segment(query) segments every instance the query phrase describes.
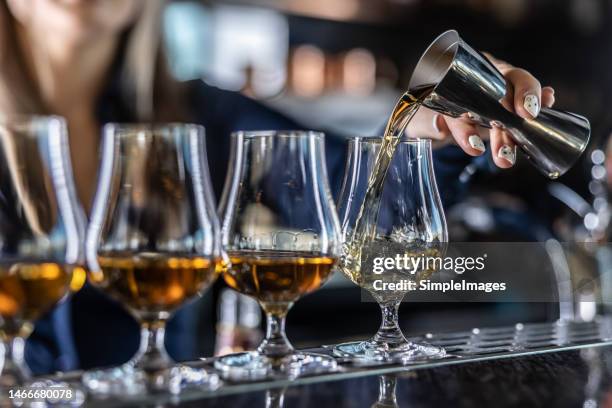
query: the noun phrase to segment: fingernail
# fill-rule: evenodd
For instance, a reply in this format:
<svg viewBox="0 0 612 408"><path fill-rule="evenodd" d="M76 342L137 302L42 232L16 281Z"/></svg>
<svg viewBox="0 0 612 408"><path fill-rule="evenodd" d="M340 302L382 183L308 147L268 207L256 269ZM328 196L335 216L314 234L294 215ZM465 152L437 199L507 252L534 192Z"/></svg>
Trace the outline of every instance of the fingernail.
<svg viewBox="0 0 612 408"><path fill-rule="evenodd" d="M512 165L514 165L516 160L516 152L515 148L513 148L507 145L503 145L499 150L498 153L498 157L504 159L510 163Z"/></svg>
<svg viewBox="0 0 612 408"><path fill-rule="evenodd" d="M477 135L472 135L468 137L468 141L471 147L482 152L484 152L486 149L485 145L482 139Z"/></svg>
<svg viewBox="0 0 612 408"><path fill-rule="evenodd" d="M538 116L540 109L539 102L537 96L536 96L532 94L527 94L524 99L524 107L534 118Z"/></svg>
<svg viewBox="0 0 612 408"><path fill-rule="evenodd" d="M432 123L434 130L438 133L442 132L441 131L438 125L438 119L440 116L440 114L434 114Z"/></svg>

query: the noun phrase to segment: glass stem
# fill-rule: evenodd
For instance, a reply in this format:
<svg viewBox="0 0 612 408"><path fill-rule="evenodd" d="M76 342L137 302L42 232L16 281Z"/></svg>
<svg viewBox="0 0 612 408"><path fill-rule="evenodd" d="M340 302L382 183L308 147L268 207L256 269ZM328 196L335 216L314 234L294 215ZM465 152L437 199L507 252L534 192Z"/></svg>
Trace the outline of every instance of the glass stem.
<svg viewBox="0 0 612 408"><path fill-rule="evenodd" d="M165 336L165 320L157 320L153 321L145 321L141 323L141 333L140 344L138 352L132 360L132 364L137 368L147 371L152 371L164 368L168 366L171 360L166 351L164 342Z"/></svg>
<svg viewBox="0 0 612 408"><path fill-rule="evenodd" d="M258 348L258 352L270 357L282 357L289 354L293 351L293 347L288 340L285 333L285 329L286 311L284 314L266 313L266 335L260 346Z"/></svg>
<svg viewBox="0 0 612 408"><path fill-rule="evenodd" d="M22 384L31 377L30 371L26 364L24 356L25 344L25 340L21 337L11 337L2 342L2 357L0 374L0 387L8 387Z"/></svg>
<svg viewBox="0 0 612 408"><path fill-rule="evenodd" d="M395 376L383 375L379 377L379 397L377 402L371 407L382 408L393 408L398 407L397 403L396 394L396 387L397 381Z"/></svg>
<svg viewBox="0 0 612 408"><path fill-rule="evenodd" d="M266 395L265 408L284 408L284 398L286 389L272 389L267 391L266 390Z"/></svg>
<svg viewBox="0 0 612 408"><path fill-rule="evenodd" d="M400 301L395 303L380 304L382 315L382 324L372 340L376 343L382 343L392 348L398 345L408 343L399 326L398 319L398 310L400 305Z"/></svg>

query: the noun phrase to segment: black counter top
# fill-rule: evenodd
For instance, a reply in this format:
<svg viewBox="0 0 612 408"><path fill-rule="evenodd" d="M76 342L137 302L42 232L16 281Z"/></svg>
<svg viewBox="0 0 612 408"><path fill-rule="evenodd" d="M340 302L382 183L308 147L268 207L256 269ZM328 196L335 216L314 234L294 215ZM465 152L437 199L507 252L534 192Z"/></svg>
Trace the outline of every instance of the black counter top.
<svg viewBox="0 0 612 408"><path fill-rule="evenodd" d="M427 407L583 407L612 406L612 390L609 380L608 362L612 360L612 345L518 357L500 360L494 359L413 371L399 371L386 375L387 384L396 379L397 406L414 408ZM284 407L329 407L342 408L372 407L379 397L380 375L366 375L357 378L251 392L212 398L182 405L186 407L266 407L266 398L275 398L284 393Z"/></svg>
<svg viewBox="0 0 612 408"><path fill-rule="evenodd" d="M424 336L427 341L445 347L449 355L446 359L425 361L406 365L357 365L347 360L338 360L340 366L335 372L293 379L279 378L255 382L225 380L217 390L187 388L178 396L162 394L133 396L102 400L90 398L85 402L87 407L162 406L201 407L318 407L448 407L612 407L612 319L606 318L590 323L561 323L521 324L498 328L473 329L461 332L430 334ZM213 358L189 364L196 368L204 367L212 370ZM316 352L331 353L331 347L316 348ZM71 383L77 385L79 376L75 375ZM396 406L392 401L395 388ZM387 400L376 405L379 398Z"/></svg>

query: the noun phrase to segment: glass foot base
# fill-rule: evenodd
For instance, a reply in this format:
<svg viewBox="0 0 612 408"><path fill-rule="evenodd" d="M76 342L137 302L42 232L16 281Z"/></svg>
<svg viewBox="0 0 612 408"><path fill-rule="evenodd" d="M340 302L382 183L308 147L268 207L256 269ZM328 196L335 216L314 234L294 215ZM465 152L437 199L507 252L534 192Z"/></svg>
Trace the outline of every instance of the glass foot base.
<svg viewBox="0 0 612 408"><path fill-rule="evenodd" d="M0 389L2 390L14 388L24 386L30 378L29 373L19 370L10 368L12 369L5 369L0 372Z"/></svg>
<svg viewBox="0 0 612 408"><path fill-rule="evenodd" d="M297 352L283 357L275 358L266 356L257 352L245 352L223 356L215 361L215 368L221 371L221 375L225 378L237 380L257 380L281 378L295 378L299 376L323 373L333 371L337 368L337 364L334 358L325 355L313 353Z"/></svg>
<svg viewBox="0 0 612 408"><path fill-rule="evenodd" d="M387 344L370 341L343 343L335 346L333 350L334 355L339 357L351 359L357 363L369 364L384 363L390 363L409 364L415 362L421 362L425 360L445 358L447 353L443 348L424 343L407 342L391 346Z"/></svg>
<svg viewBox="0 0 612 408"><path fill-rule="evenodd" d="M172 366L162 369L152 371L139 369L127 363L121 366L106 369L87 372L82 377L83 383L91 393L100 396L136 395L146 393L167 392L173 394L179 394L184 388L193 387L211 391L219 388L221 382L217 374L208 372L203 369L180 365Z"/></svg>

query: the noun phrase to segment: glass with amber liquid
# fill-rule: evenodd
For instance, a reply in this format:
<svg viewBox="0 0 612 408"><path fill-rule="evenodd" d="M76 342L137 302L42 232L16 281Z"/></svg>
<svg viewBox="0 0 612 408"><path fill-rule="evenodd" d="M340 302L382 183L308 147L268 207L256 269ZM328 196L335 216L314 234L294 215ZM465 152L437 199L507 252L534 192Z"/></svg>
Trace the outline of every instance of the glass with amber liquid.
<svg viewBox="0 0 612 408"><path fill-rule="evenodd" d="M164 342L165 325L174 311L209 287L219 274L221 257L219 224L216 214L205 151L204 129L200 126L183 124L153 125L131 125L109 124L104 129L101 169L86 245L90 282L125 307L141 325L141 345L136 355L121 367L87 373L83 380L91 391L100 394L121 394L163 390L177 393L181 381L180 374L165 351Z"/></svg>
<svg viewBox="0 0 612 408"><path fill-rule="evenodd" d="M80 265L83 260L81 246L84 236L84 214L76 198L72 174L65 121L58 117L30 116L0 116L0 336L3 348L2 369L0 376L0 404L5 403L6 388L21 385L31 376L23 357L25 340L31 332L36 321L50 311L73 290L79 289L84 281L84 272Z"/></svg>
<svg viewBox="0 0 612 408"><path fill-rule="evenodd" d="M230 287L243 294L257 298L266 312L274 313L277 308L283 309L285 304L293 302L302 296L318 289L330 276L335 262L335 258L305 253L293 253L289 251L256 251L230 252L231 267L224 275L224 280Z"/></svg>
<svg viewBox="0 0 612 408"><path fill-rule="evenodd" d="M232 135L232 146L229 169L221 202L222 232L223 244L232 264L223 274L224 281L232 288L257 300L266 314L266 337L256 351L233 354L222 357L216 361L216 367L229 377L248 378L291 377L335 369L335 361L327 356L296 351L285 336L285 318L292 305L303 296L320 288L330 277L340 253L341 238L339 223L329 188L324 153L324 135L309 131L262 132L239 132Z"/></svg>

